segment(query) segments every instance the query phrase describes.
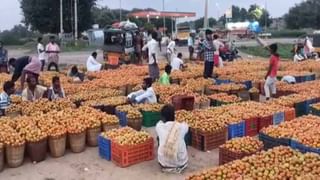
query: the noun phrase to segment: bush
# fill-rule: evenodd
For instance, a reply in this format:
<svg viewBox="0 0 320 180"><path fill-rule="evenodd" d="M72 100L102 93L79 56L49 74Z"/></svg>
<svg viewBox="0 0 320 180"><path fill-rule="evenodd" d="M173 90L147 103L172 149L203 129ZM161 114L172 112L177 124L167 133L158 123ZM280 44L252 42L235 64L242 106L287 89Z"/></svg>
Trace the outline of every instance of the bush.
<svg viewBox="0 0 320 180"><path fill-rule="evenodd" d="M266 33L271 33L272 35L272 37L277 38L287 37L287 38L291 37L289 38L297 38L306 34L307 34L307 32L303 30L282 30L278 31L269 31Z"/></svg>

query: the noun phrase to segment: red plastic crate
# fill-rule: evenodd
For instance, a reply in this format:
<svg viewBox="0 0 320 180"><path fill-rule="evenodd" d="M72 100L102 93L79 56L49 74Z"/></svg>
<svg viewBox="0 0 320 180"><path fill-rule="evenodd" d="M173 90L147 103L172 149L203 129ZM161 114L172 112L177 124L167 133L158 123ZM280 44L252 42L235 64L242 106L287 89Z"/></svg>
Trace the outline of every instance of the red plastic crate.
<svg viewBox="0 0 320 180"><path fill-rule="evenodd" d="M221 145L225 143L227 139L227 128L224 128L216 132L203 132L195 129L191 129L192 139L192 147L193 147L199 150L204 151L212 150L219 147Z"/></svg>
<svg viewBox="0 0 320 180"><path fill-rule="evenodd" d="M239 153L233 152L225 148L223 148L219 147L219 165L222 165L228 163L232 161L241 159L247 156L250 156L257 153L257 152L261 152L259 151L263 150L263 145L260 149L255 152L251 153L243 153L245 152Z"/></svg>
<svg viewBox="0 0 320 180"><path fill-rule="evenodd" d="M260 117L258 121L258 132L265 127L267 127L273 124L273 117L271 114L270 116L264 117Z"/></svg>
<svg viewBox="0 0 320 180"><path fill-rule="evenodd" d="M172 103L175 108L175 110L179 110L183 109L188 111L192 111L194 108L194 104L195 100L194 96L180 95L172 97Z"/></svg>
<svg viewBox="0 0 320 180"><path fill-rule="evenodd" d="M290 110L287 110L283 113L285 113L285 121L290 121L296 118L296 112L294 108L290 108Z"/></svg>
<svg viewBox="0 0 320 180"><path fill-rule="evenodd" d="M258 118L252 118L245 120L245 135L248 136L253 136L257 135L258 131Z"/></svg>
<svg viewBox="0 0 320 180"><path fill-rule="evenodd" d="M152 138L151 138L144 143L136 145L129 146L127 145L120 145L112 140L111 148L112 146L111 150L112 154L111 153L112 162L113 162L118 166L123 168L126 167L142 162L155 159L154 158L154 142Z"/></svg>

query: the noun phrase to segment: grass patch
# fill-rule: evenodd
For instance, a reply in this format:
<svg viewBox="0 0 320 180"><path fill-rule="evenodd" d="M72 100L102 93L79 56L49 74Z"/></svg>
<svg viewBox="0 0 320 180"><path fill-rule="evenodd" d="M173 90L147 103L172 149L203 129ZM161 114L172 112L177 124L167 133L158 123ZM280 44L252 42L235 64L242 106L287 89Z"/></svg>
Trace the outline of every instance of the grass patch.
<svg viewBox="0 0 320 180"><path fill-rule="evenodd" d="M267 50L260 46L255 46L253 47L240 47L239 50L247 54L260 57L266 57L264 58L270 57L270 53ZM293 56L291 51L293 47L293 45L291 44L278 44L278 52L280 55L281 59L292 59Z"/></svg>

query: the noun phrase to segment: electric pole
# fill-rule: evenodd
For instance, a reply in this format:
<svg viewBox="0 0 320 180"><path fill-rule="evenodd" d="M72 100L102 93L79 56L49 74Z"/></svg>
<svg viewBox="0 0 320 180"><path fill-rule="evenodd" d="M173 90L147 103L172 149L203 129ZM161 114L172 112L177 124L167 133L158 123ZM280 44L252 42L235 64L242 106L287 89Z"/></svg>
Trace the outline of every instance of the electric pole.
<svg viewBox="0 0 320 180"><path fill-rule="evenodd" d="M64 33L63 26L63 0L60 0L60 34L62 35Z"/></svg>
<svg viewBox="0 0 320 180"><path fill-rule="evenodd" d="M122 20L122 0L120 0L120 23Z"/></svg>
<svg viewBox="0 0 320 180"><path fill-rule="evenodd" d="M267 26L268 22L267 15L267 1L265 0L265 11L264 9L265 17L265 33L267 30Z"/></svg>
<svg viewBox="0 0 320 180"><path fill-rule="evenodd" d="M74 0L74 10L75 16L74 14L75 22L74 20L75 24L74 27L75 25L75 40L78 40L78 9L77 11L78 2L77 1L79 0Z"/></svg>
<svg viewBox="0 0 320 180"><path fill-rule="evenodd" d="M164 15L163 17L163 35L165 35L166 24L166 20ZM165 10L165 0L163 0L163 13Z"/></svg>
<svg viewBox="0 0 320 180"><path fill-rule="evenodd" d="M205 8L204 23L204 28L208 28L208 0L205 0Z"/></svg>

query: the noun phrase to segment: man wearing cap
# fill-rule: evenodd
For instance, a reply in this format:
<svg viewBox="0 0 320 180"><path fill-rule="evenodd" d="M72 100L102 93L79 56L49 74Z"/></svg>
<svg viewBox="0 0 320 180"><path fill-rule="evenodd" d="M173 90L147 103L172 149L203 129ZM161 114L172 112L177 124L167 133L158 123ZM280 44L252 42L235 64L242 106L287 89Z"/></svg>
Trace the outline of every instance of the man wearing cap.
<svg viewBox="0 0 320 180"><path fill-rule="evenodd" d="M212 78L213 71L214 65L214 57L215 47L213 43L212 35L213 33L211 30L207 29L205 33L206 34L206 38L203 42L204 59L205 63L204 68L204 78Z"/></svg>

